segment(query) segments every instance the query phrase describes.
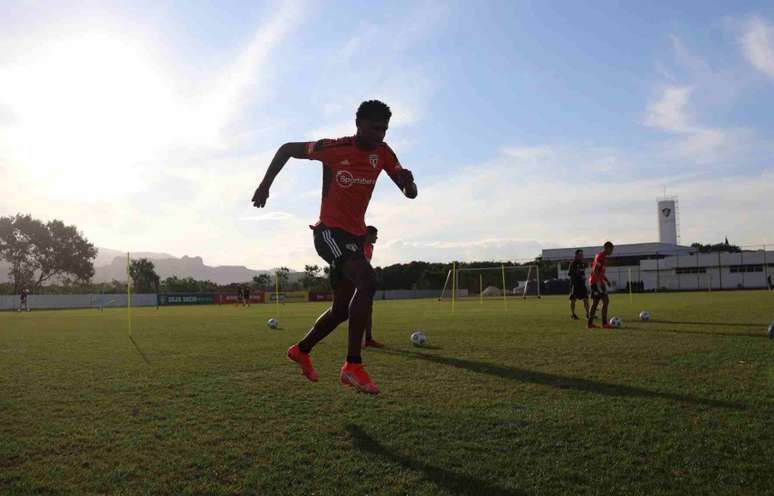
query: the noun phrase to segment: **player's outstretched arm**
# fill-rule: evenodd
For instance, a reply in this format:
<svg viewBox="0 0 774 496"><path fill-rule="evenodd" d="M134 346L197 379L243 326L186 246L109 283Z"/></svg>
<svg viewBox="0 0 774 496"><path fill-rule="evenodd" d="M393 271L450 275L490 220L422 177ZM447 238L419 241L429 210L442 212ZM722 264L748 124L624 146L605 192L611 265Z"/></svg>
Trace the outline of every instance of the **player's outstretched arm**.
<svg viewBox="0 0 774 496"><path fill-rule="evenodd" d="M290 142L284 144L279 148L271 162L260 184L256 190L252 198L253 205L257 208L264 207L269 197L269 190L275 178L290 158L299 158L297 159L307 158L306 147L306 143L300 142Z"/></svg>
<svg viewBox="0 0 774 496"><path fill-rule="evenodd" d="M397 176L396 182L401 189L401 190L407 198L412 199L416 198L418 194L418 189L416 184L414 181L413 175L410 170L406 169L401 169Z"/></svg>

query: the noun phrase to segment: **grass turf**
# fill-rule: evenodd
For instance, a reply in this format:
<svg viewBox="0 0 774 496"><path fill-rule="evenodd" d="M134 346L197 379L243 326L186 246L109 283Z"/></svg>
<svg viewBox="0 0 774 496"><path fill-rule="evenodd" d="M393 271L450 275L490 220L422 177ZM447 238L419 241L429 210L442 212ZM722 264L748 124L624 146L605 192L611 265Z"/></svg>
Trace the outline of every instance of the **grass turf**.
<svg viewBox="0 0 774 496"><path fill-rule="evenodd" d="M473 494L477 495L546 494L771 494L774 452L774 343L766 338L766 328L774 316L774 292L716 292L648 295L613 295L610 314L623 317L624 329L589 331L569 319L566 297L549 297L542 300L459 301L452 316L449 301L380 301L375 304L375 335L389 346L383 350L366 350L363 359L383 394L372 398L337 385L338 371L345 352L345 328L340 328L313 351L321 382L308 383L285 357L285 349L302 336L324 305L291 303L281 308L279 331L268 330L264 322L276 312L273 304L240 309L229 306L174 307L134 310L134 338L127 337L125 310L34 311L28 314L0 313L0 494ZM427 332L430 347L412 348L407 337L415 328ZM653 322L635 321L640 309L650 310Z"/></svg>

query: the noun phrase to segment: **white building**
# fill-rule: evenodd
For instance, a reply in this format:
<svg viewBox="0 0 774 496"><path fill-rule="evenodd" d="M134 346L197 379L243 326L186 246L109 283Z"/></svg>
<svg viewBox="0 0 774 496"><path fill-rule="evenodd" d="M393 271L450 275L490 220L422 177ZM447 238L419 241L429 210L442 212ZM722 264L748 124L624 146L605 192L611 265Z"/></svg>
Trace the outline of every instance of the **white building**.
<svg viewBox="0 0 774 496"><path fill-rule="evenodd" d="M613 253L610 257L606 274L611 283L611 291L627 290L630 282L636 290L654 291L665 290L699 290L722 289L767 288L771 282L769 277L774 278L774 251L758 250L744 250L738 253L719 252L711 253L700 253L694 248L677 244L678 234L677 198L666 198L658 200L657 209L660 242L616 245ZM602 250L602 246L574 247L542 250L543 260L559 262L556 278L568 279L567 271L577 249L584 250L584 260L589 268L596 253Z"/></svg>

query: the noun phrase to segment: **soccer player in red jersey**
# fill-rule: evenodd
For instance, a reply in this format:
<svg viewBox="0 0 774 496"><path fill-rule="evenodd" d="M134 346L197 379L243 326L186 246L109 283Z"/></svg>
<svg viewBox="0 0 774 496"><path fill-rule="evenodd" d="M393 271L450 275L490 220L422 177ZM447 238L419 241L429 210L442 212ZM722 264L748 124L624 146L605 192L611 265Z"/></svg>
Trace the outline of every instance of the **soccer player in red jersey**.
<svg viewBox="0 0 774 496"><path fill-rule="evenodd" d="M373 256L373 245L378 241L378 229L374 226L369 225L367 228L367 232L363 247L364 256L370 264ZM372 330L372 314L369 316L365 331L365 340L363 346L364 347L384 348L384 344L373 339Z"/></svg>
<svg viewBox="0 0 774 496"><path fill-rule="evenodd" d="M612 328L608 321L608 312L609 298L607 292L607 286L609 282L605 275L609 255L613 253L614 247L613 242L607 241L604 245L603 250L597 253L593 261L591 274L589 280L593 302L589 313L587 326L589 329L598 328L593 322L599 302L602 301L602 318L603 322L602 327L607 328Z"/></svg>
<svg viewBox="0 0 774 496"><path fill-rule="evenodd" d="M338 139L323 139L318 141L286 143L279 148L252 198L255 207L264 208L269 197L269 190L276 176L290 158L317 160L321 162L323 183L320 219L313 227L315 251L330 264L330 277L334 294L332 306L321 315L304 338L288 349L288 357L299 364L303 375L312 381L318 381L318 374L313 368L309 354L315 345L329 334L342 322L349 320L348 348L346 360L340 371L341 384L351 385L360 391L375 394L379 391L362 366L361 351L364 330L371 312L376 283L374 270L363 254L363 241L366 234L365 214L378 177L383 169L408 199L417 197L417 188L411 172L401 167L396 156L384 140L391 116L390 108L380 101L372 100L361 103L356 114L357 135Z"/></svg>

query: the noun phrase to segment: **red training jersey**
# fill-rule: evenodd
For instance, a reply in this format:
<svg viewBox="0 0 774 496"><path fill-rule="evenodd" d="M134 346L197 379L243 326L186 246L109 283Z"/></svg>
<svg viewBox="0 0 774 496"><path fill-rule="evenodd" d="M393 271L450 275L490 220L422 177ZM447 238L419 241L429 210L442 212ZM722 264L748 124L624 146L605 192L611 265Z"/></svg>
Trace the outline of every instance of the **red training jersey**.
<svg viewBox="0 0 774 496"><path fill-rule="evenodd" d="M600 283L604 282L605 276L605 272L607 265L608 261L607 256L604 251L597 253L593 261L591 273L589 279L589 283L592 284Z"/></svg>
<svg viewBox="0 0 774 496"><path fill-rule="evenodd" d="M373 252L373 244L366 241L363 245L363 252L365 257L369 262L372 260Z"/></svg>
<svg viewBox="0 0 774 496"><path fill-rule="evenodd" d="M341 229L352 235L361 236L366 234L365 214L379 174L384 170L397 184L397 176L401 168L396 156L386 143L382 143L373 149L365 150L358 148L354 137L347 137L334 140L324 139L306 144L307 159L322 161L323 174L322 197L319 222L329 227Z"/></svg>

